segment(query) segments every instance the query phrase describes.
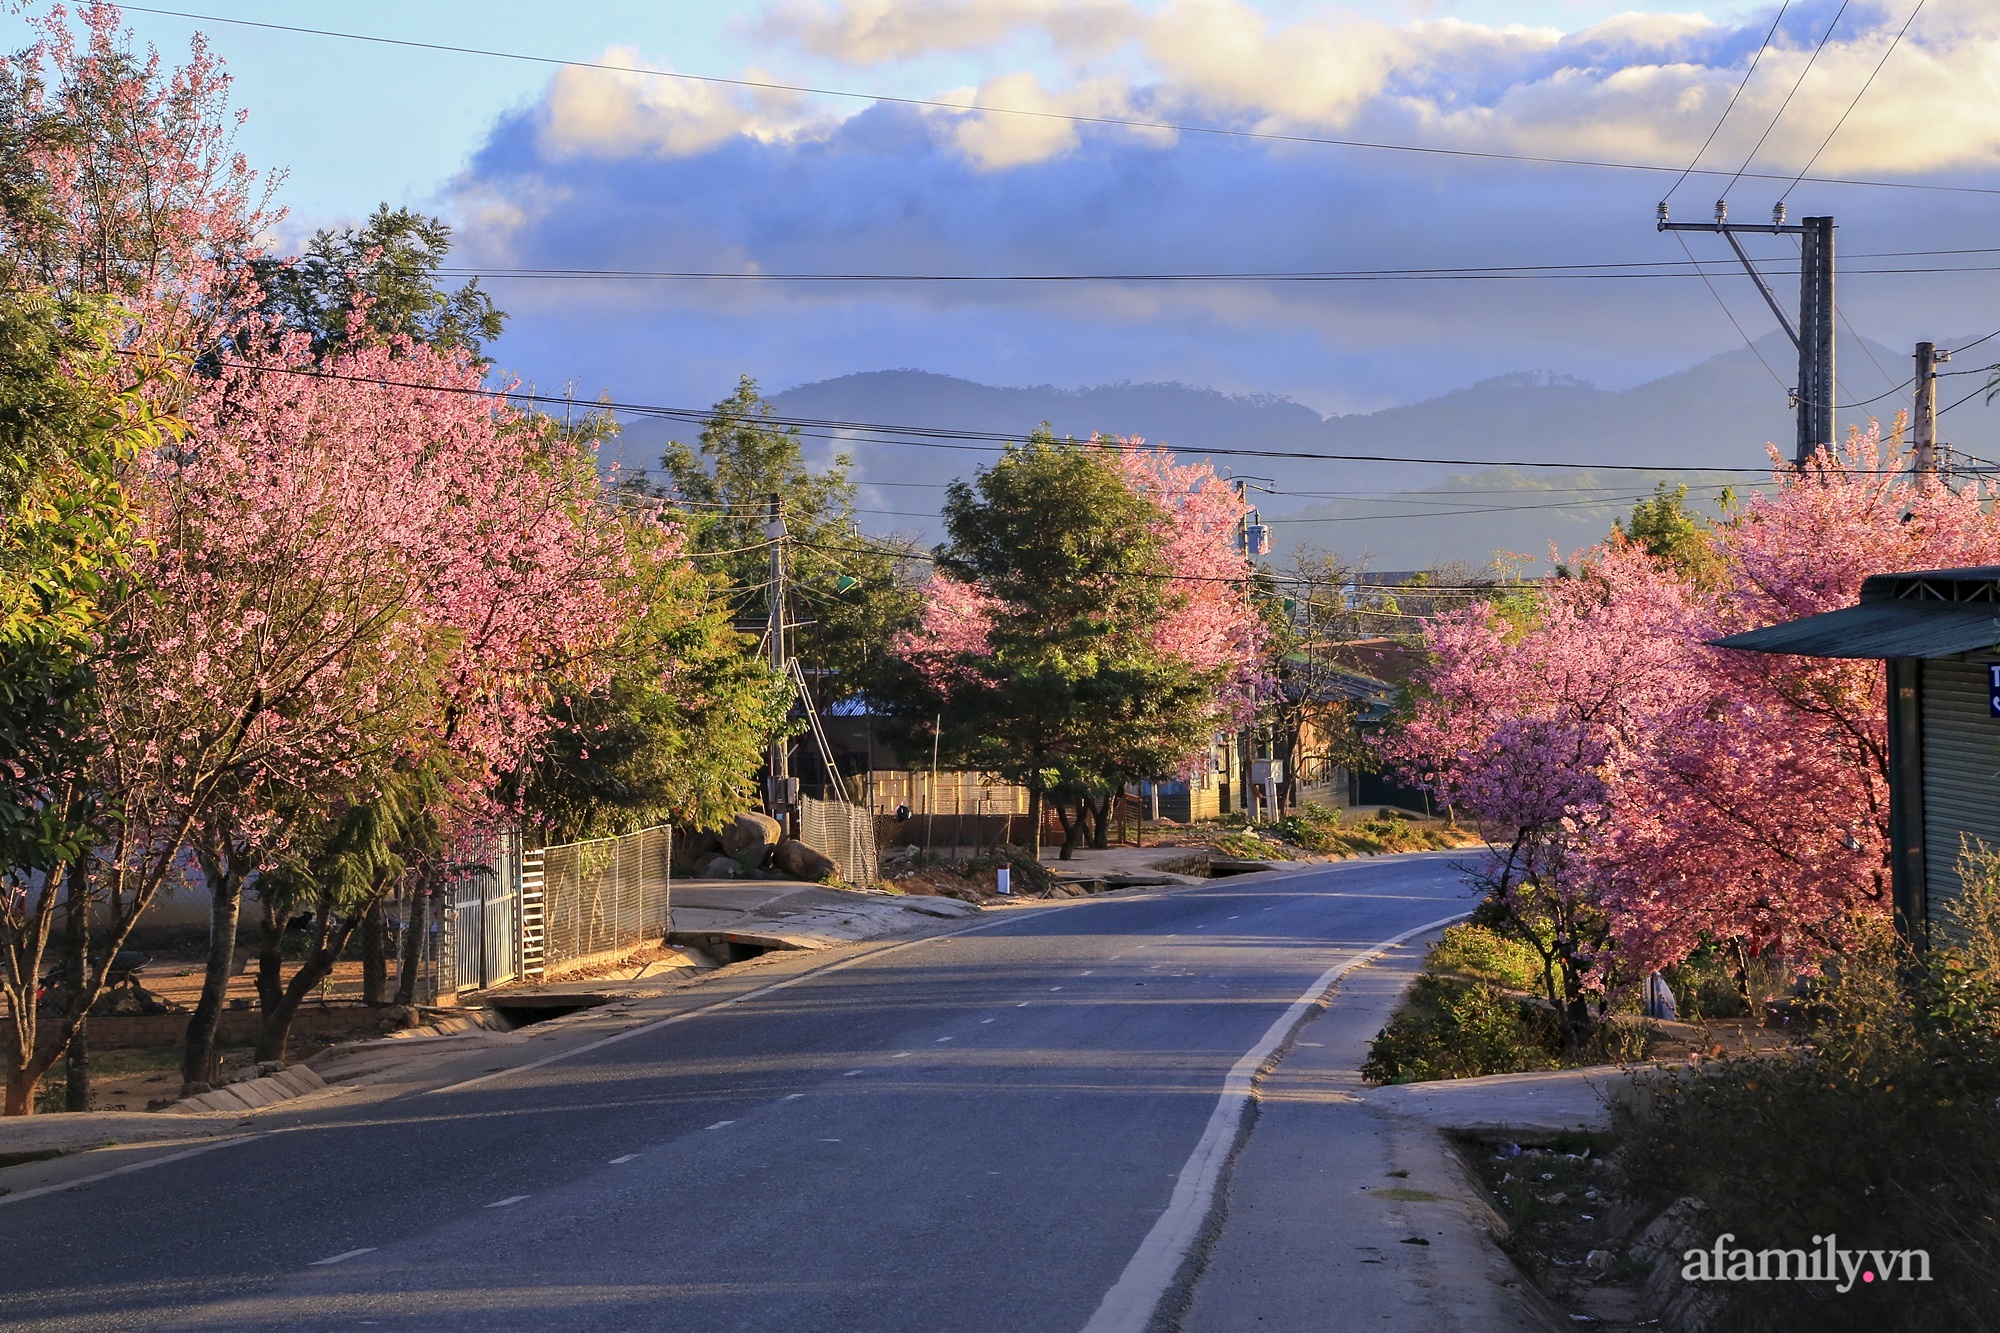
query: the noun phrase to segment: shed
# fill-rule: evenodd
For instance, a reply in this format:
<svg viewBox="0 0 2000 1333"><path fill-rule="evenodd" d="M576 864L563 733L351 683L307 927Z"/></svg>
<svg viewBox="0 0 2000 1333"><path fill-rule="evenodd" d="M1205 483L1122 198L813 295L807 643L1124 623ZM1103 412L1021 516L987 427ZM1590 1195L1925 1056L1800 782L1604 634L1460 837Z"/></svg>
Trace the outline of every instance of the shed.
<svg viewBox="0 0 2000 1333"><path fill-rule="evenodd" d="M1715 645L1769 653L1834 658L1872 658L1886 661L1889 753L1891 863L1898 929L1921 943L1942 906L1963 891L1957 865L1965 839L2000 848L2000 565L1873 575L1864 581L1857 605L1716 640Z"/></svg>

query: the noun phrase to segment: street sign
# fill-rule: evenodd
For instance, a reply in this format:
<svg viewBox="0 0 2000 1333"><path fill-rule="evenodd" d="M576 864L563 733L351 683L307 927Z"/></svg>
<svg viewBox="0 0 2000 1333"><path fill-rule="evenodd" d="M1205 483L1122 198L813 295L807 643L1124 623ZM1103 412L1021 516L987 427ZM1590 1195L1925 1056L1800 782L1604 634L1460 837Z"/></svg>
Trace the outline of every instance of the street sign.
<svg viewBox="0 0 2000 1333"><path fill-rule="evenodd" d="M1989 716L2000 719L2000 663L1989 664Z"/></svg>

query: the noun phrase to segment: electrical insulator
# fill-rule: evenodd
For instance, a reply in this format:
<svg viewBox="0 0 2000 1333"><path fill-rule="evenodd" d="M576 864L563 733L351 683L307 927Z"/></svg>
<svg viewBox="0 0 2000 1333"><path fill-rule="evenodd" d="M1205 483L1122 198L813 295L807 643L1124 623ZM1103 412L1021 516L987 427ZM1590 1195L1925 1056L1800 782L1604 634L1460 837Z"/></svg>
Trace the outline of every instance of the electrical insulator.
<svg viewBox="0 0 2000 1333"><path fill-rule="evenodd" d="M1786 205L1781 201L1774 205L1772 212L1772 222L1774 226L1780 227L1784 225L1786 217Z"/></svg>
<svg viewBox="0 0 2000 1333"><path fill-rule="evenodd" d="M1726 199L1717 199L1715 206L1714 222L1719 225L1725 222L1727 215L1727 206Z"/></svg>

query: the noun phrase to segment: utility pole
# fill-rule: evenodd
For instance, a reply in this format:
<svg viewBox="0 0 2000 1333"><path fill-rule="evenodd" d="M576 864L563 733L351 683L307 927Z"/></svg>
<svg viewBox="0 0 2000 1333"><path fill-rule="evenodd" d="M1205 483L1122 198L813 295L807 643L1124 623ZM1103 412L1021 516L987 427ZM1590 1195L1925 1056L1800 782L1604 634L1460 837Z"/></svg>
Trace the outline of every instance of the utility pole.
<svg viewBox="0 0 2000 1333"><path fill-rule="evenodd" d="M1936 416L1936 365L1939 360L1948 359L1949 353L1939 357L1933 342L1919 342L1915 349L1914 406L1913 418L1914 468L1918 474L1934 474L1937 470Z"/></svg>
<svg viewBox="0 0 2000 1333"><path fill-rule="evenodd" d="M1804 469L1817 449L1834 444L1835 366L1834 220L1830 217L1806 217L1798 224L1786 224L1784 204L1775 205L1770 224L1734 223L1727 221L1726 200L1717 200L1712 222L1686 223L1670 222L1667 203L1658 204L1656 227L1661 231L1714 231L1725 238L1798 352L1797 383L1791 392L1796 414L1795 466ZM1798 235L1801 247L1800 299L1796 326L1735 237L1740 232Z"/></svg>
<svg viewBox="0 0 2000 1333"><path fill-rule="evenodd" d="M788 531L782 514L780 494L774 492L767 495L767 520L765 530L769 546L768 628L767 643L770 666L775 676L790 682L790 672L786 647L785 603L785 539ZM789 773L789 739L779 735L769 745L766 802L769 813L791 832L791 808L795 804L794 785Z"/></svg>

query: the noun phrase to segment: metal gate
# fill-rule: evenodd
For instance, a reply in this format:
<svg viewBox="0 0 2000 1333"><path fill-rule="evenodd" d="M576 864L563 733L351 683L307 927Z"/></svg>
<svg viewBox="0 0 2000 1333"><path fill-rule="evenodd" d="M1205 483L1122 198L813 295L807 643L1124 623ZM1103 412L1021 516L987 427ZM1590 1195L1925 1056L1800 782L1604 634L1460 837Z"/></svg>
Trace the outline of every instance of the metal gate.
<svg viewBox="0 0 2000 1333"><path fill-rule="evenodd" d="M448 961L443 971L455 991L483 989L505 984L520 974L521 921L520 864L518 835L509 830L498 838L484 865L469 868L453 889L446 938Z"/></svg>

